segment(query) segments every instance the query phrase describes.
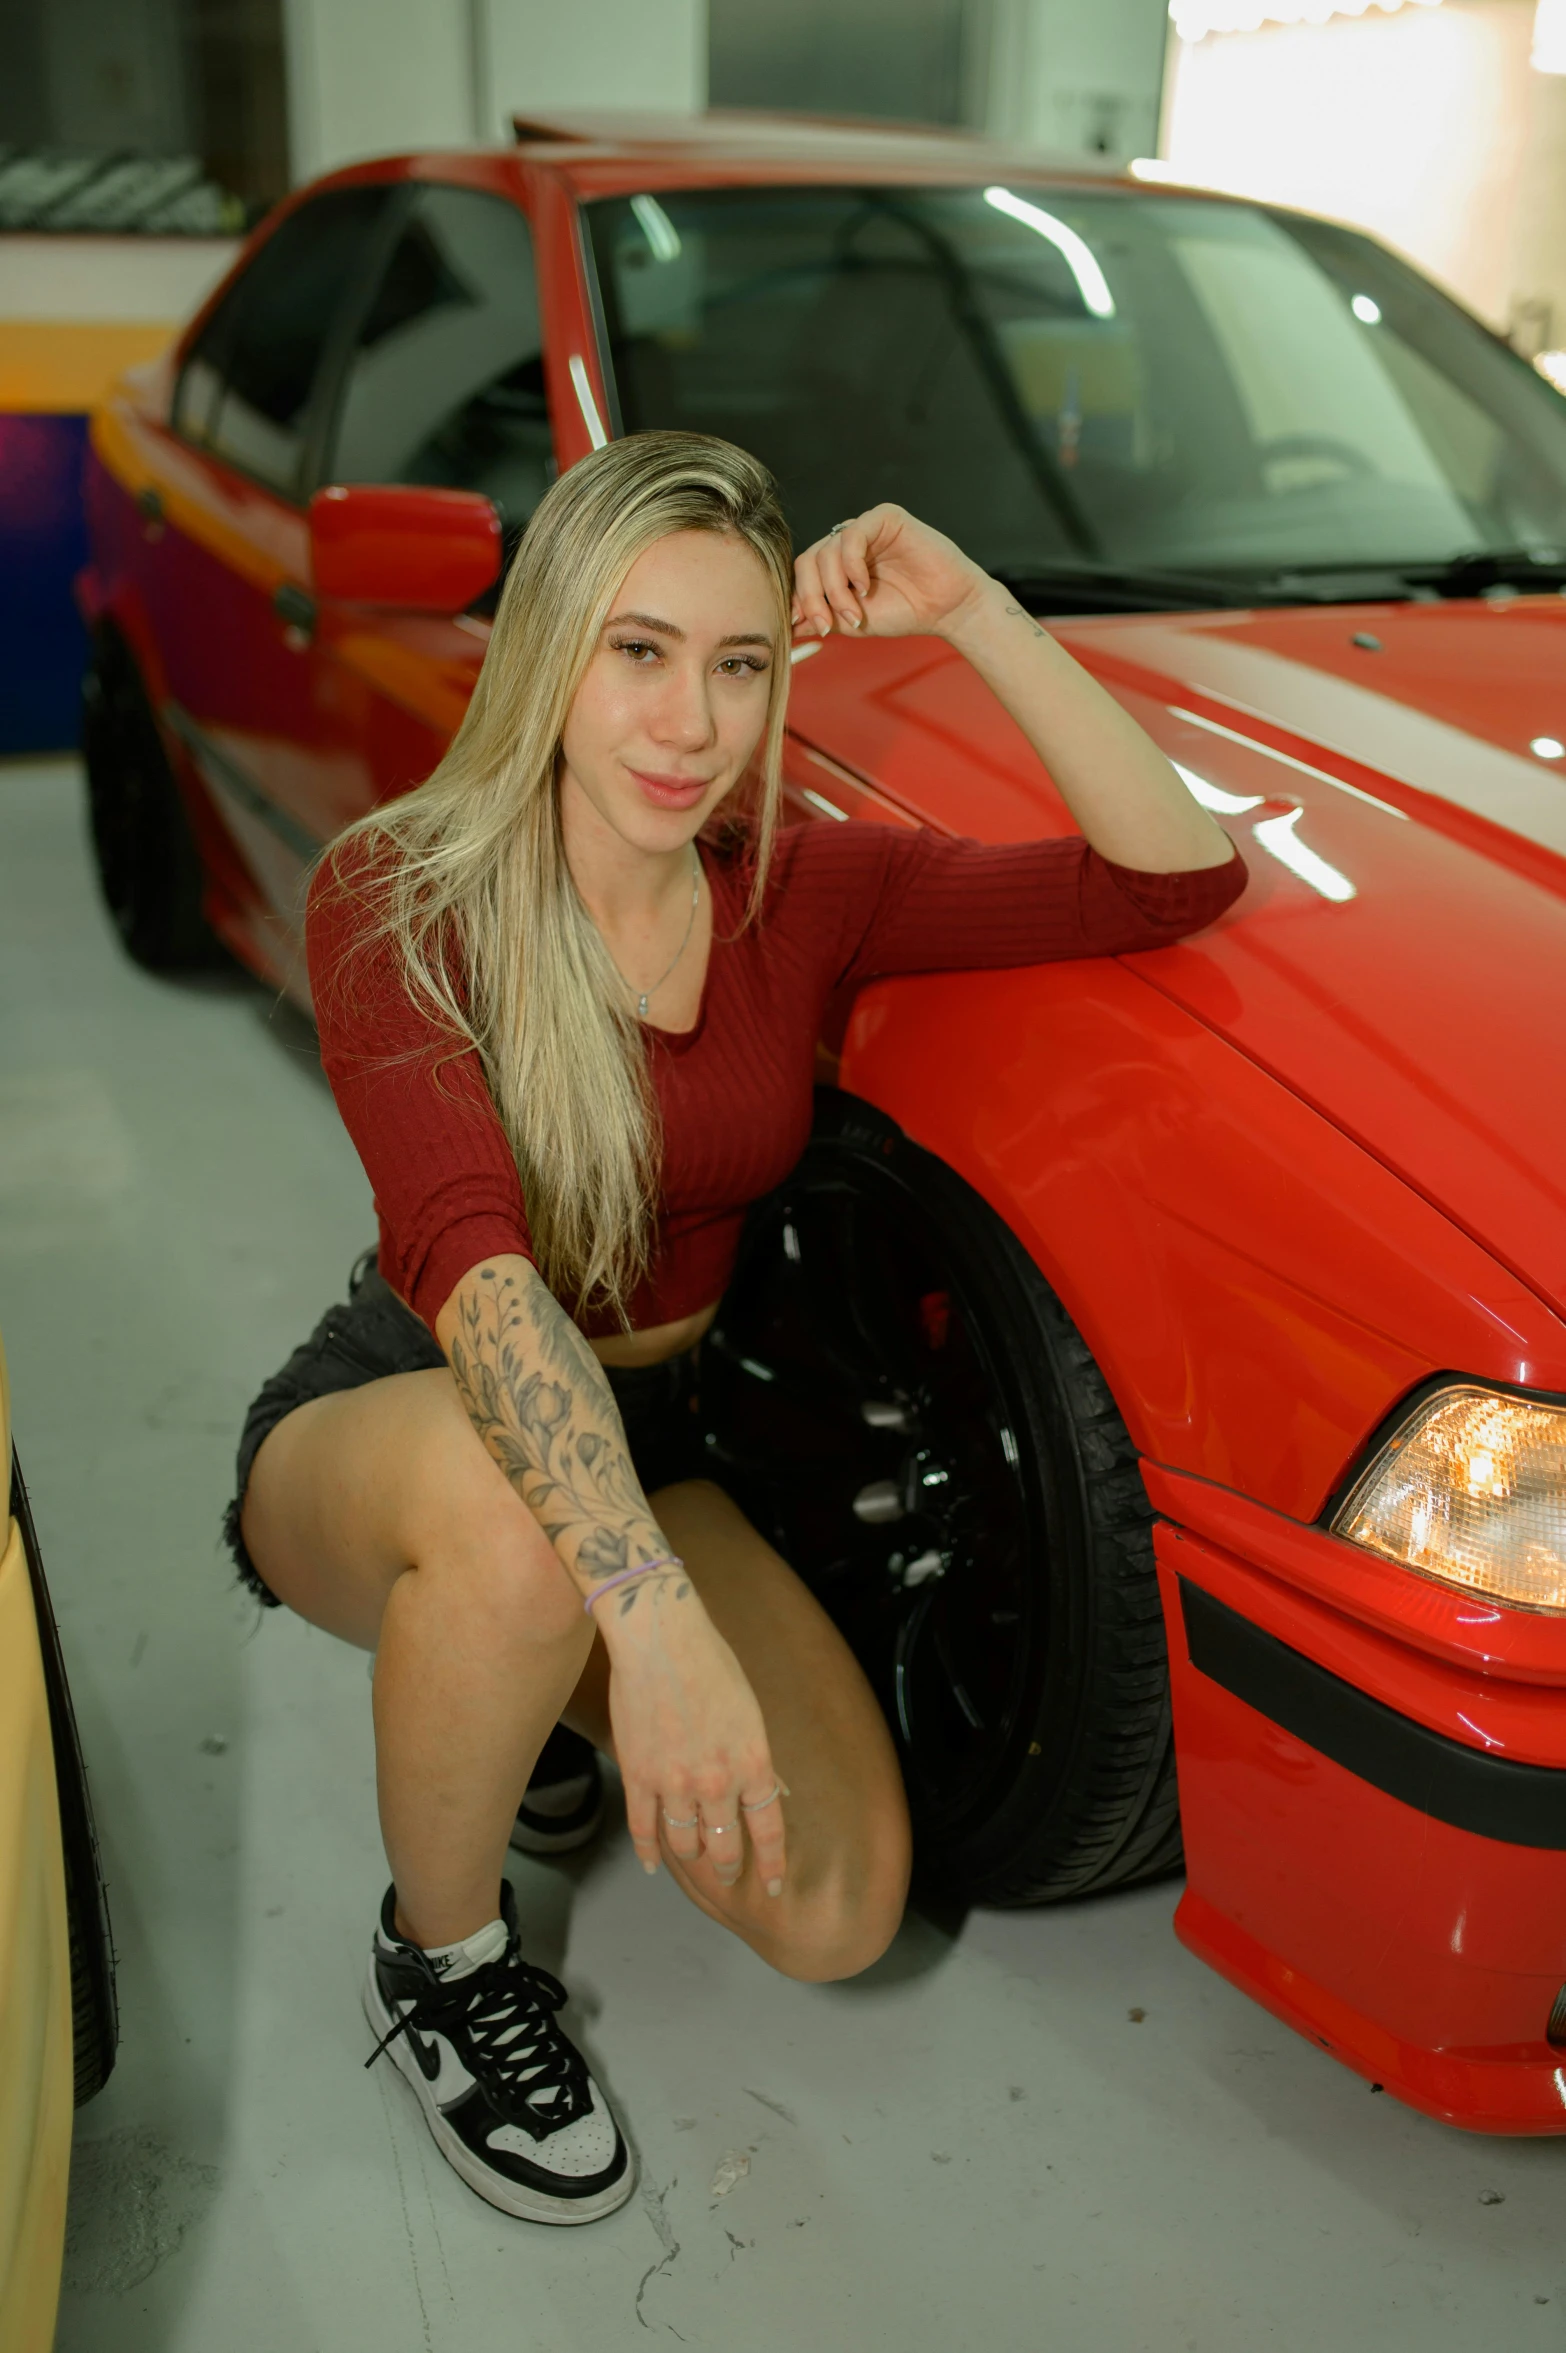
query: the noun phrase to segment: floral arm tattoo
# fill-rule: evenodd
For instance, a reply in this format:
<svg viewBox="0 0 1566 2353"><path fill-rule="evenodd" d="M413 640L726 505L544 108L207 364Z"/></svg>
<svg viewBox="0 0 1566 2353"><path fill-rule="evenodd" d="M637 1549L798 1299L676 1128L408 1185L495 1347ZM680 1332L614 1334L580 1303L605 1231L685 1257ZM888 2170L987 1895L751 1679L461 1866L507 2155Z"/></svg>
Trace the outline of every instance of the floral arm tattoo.
<svg viewBox="0 0 1566 2353"><path fill-rule="evenodd" d="M583 1593L610 1576L668 1556L672 1548L653 1518L632 1464L620 1416L604 1368L541 1279L524 1283L496 1267L483 1267L459 1297L449 1357L462 1403L485 1446L547 1535ZM628 1616L647 1589L665 1586L674 1600L685 1600L690 1587L678 1565L652 1570L613 1596L618 1617Z"/></svg>

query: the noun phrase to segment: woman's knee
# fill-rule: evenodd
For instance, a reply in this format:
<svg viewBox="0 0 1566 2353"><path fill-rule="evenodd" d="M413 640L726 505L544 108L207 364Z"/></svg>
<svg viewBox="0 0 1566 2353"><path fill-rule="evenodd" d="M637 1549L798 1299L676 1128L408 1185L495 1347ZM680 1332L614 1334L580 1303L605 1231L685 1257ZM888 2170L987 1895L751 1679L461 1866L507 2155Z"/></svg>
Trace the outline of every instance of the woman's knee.
<svg viewBox="0 0 1566 2353"><path fill-rule="evenodd" d="M812 1884L785 1895L779 1923L756 1945L763 1958L782 1974L805 1982L831 1982L859 1975L883 1955L895 1937L906 1907L910 1860L905 1827L889 1824L870 1857L843 1863L820 1875Z"/></svg>
<svg viewBox="0 0 1566 2353"><path fill-rule="evenodd" d="M407 1552L419 1580L460 1596L464 1606L493 1619L500 1628L516 1627L538 1641L565 1640L582 1634L582 1603L554 1548L532 1514L485 1455L444 1465L446 1474L428 1486L412 1516Z"/></svg>

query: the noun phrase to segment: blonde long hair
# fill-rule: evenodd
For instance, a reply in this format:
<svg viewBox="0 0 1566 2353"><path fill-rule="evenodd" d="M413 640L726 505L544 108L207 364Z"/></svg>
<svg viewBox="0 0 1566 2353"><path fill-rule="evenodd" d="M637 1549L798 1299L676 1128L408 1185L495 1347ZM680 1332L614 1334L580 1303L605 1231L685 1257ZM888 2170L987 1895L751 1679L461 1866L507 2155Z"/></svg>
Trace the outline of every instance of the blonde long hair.
<svg viewBox="0 0 1566 2353"><path fill-rule="evenodd" d="M551 487L532 517L500 597L491 639L467 712L438 768L420 787L357 821L334 848L334 870L371 899L369 937L393 941L408 990L450 1036L452 1053L474 1046L517 1164L540 1273L567 1306L601 1303L620 1316L647 1266L661 1146L643 1036L606 948L575 887L564 852L556 781L563 727L618 588L641 553L672 532L701 530L740 537L761 559L777 597L777 632L766 729L748 787L749 921L759 912L777 817L790 647L791 546L772 476L756 458L713 436L649 431L619 439L583 458Z"/></svg>

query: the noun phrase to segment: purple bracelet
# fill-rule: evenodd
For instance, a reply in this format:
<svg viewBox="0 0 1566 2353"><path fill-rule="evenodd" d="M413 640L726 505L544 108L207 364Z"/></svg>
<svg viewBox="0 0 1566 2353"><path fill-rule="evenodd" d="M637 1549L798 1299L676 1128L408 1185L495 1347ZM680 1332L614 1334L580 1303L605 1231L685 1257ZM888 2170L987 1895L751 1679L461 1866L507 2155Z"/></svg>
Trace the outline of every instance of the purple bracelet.
<svg viewBox="0 0 1566 2353"><path fill-rule="evenodd" d="M597 1600L618 1586L645 1575L654 1570L667 1567L681 1568L686 1564L677 1556L662 1556L651 1561L617 1572L591 1589L584 1601L584 1614L590 1613Z"/></svg>

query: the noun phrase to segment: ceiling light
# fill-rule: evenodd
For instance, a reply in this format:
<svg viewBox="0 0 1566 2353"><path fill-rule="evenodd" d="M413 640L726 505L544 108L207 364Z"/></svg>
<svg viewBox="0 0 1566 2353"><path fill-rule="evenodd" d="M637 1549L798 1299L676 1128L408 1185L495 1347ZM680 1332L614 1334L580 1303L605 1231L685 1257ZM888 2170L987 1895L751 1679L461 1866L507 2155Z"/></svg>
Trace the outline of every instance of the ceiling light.
<svg viewBox="0 0 1566 2353"><path fill-rule="evenodd" d="M1369 296L1361 293L1353 295L1350 306L1355 317L1368 326L1381 323L1382 315L1379 305Z"/></svg>
<svg viewBox="0 0 1566 2353"><path fill-rule="evenodd" d="M1092 315L1106 320L1116 315L1115 304L1099 263L1084 240L1076 232L1050 212L1013 194L1003 187L991 186L984 191L985 200L994 208L1035 231L1053 245L1063 256L1076 282L1084 304Z"/></svg>
<svg viewBox="0 0 1566 2353"><path fill-rule="evenodd" d="M1545 760L1556 760L1566 757L1566 744L1554 737L1542 735L1531 740L1530 749L1538 757Z"/></svg>
<svg viewBox="0 0 1566 2353"><path fill-rule="evenodd" d="M1566 74L1566 0L1537 0L1533 31L1531 62L1536 70L1549 74Z"/></svg>
<svg viewBox="0 0 1566 2353"><path fill-rule="evenodd" d="M1344 903L1358 896L1356 887L1349 878L1296 838L1294 829L1303 813L1298 807L1284 815L1262 821L1252 826L1253 835L1261 847L1320 895L1335 903Z"/></svg>
<svg viewBox="0 0 1566 2353"><path fill-rule="evenodd" d="M1566 350L1550 350L1539 353L1533 360L1534 367L1559 391L1566 395Z"/></svg>
<svg viewBox="0 0 1566 2353"><path fill-rule="evenodd" d="M1195 43L1210 33L1244 33L1257 31L1264 25L1320 25L1335 17L1362 17L1371 13L1396 14L1406 5L1428 7L1441 6L1441 0L1169 0L1169 14L1181 39ZM1540 24L1547 14L1566 17L1566 0L1539 0L1539 15L1535 29L1535 63L1539 64ZM1566 70L1564 64L1540 70Z"/></svg>
<svg viewBox="0 0 1566 2353"><path fill-rule="evenodd" d="M1265 795L1238 795L1216 786L1180 763L1172 761L1172 765L1195 799L1205 808L1218 814L1239 814L1263 805Z"/></svg>
<svg viewBox="0 0 1566 2353"><path fill-rule="evenodd" d="M655 260L664 264L679 257L682 249L681 239L666 211L656 198L648 194L638 193L629 197L630 209L642 229Z"/></svg>

